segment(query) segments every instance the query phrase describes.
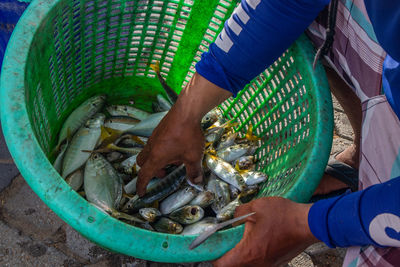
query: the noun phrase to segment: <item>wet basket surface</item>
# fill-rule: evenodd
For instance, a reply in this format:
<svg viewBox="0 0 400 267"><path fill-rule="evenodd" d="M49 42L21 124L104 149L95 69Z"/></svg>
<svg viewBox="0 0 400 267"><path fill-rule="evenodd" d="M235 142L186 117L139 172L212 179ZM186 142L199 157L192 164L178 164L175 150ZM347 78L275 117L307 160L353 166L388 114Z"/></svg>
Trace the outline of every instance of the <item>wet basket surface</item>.
<svg viewBox="0 0 400 267"><path fill-rule="evenodd" d="M66 222L89 239L110 250L149 260L165 262L191 262L215 259L233 247L242 237L244 227L240 226L219 232L193 251L187 249L194 238L151 232L128 225L105 214L90 204L70 188L52 167L50 153L55 145L58 132L69 113L87 98L100 93L107 93L109 103L128 103L133 100L136 106L149 111L157 93L164 93L154 73L147 65L160 60L161 71L168 84L178 92L186 85L194 72L194 65L223 27L224 22L234 10L237 1L219 0L134 0L95 1L83 0L36 0L29 6L17 26L8 46L1 75L1 116L3 129L9 149L23 177L44 202ZM303 35L283 56L256 78L234 99L230 99L221 105L224 115L239 122L237 130L244 134L251 124L259 136L263 137L256 154L258 169L266 173L270 178L263 186L258 196L283 196L299 202L307 202L318 183L328 159L332 138L332 105L325 74L321 66L311 69L314 50Z"/></svg>

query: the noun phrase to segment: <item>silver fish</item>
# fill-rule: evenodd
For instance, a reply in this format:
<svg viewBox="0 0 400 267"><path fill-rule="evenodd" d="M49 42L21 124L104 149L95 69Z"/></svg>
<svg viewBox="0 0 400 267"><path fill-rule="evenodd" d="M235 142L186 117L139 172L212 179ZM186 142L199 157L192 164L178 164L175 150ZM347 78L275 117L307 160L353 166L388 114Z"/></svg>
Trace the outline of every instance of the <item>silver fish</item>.
<svg viewBox="0 0 400 267"><path fill-rule="evenodd" d="M157 113L151 115L144 120L139 123L126 131L125 133L128 133L139 136L150 137L153 131L164 117L167 113L167 111L163 112Z"/></svg>
<svg viewBox="0 0 400 267"><path fill-rule="evenodd" d="M125 105L114 105L106 107L106 109L110 114L112 116L128 116L139 120L143 120L150 116L151 114L147 112L137 108L131 106Z"/></svg>
<svg viewBox="0 0 400 267"><path fill-rule="evenodd" d="M77 130L83 126L87 120L100 111L103 107L106 99L106 95L98 95L88 99L84 102L70 114L63 124L59 134L59 138L57 146L57 149L63 141L70 135L73 136Z"/></svg>
<svg viewBox="0 0 400 267"><path fill-rule="evenodd" d="M246 170L250 170L254 168L255 167L254 162L254 156L243 156L239 158L235 161L235 168L239 171Z"/></svg>
<svg viewBox="0 0 400 267"><path fill-rule="evenodd" d="M172 212L169 216L171 219L181 224L192 224L200 220L204 217L204 211L200 206L194 205L188 205L180 208Z"/></svg>
<svg viewBox="0 0 400 267"><path fill-rule="evenodd" d="M62 168L62 164L64 157L66 151L68 146L68 142L61 145L60 151L55 160L53 164L54 169L59 173L61 173Z"/></svg>
<svg viewBox="0 0 400 267"><path fill-rule="evenodd" d="M234 145L217 151L217 156L223 160L227 162L231 162L241 157L247 153L251 147L250 145L246 144L237 144L239 145Z"/></svg>
<svg viewBox="0 0 400 267"><path fill-rule="evenodd" d="M213 225L210 227L206 228L204 232L201 234L190 244L189 249L192 250L199 246L213 234L217 231L229 225L244 219L255 214L257 212L254 212L247 214L224 222Z"/></svg>
<svg viewBox="0 0 400 267"><path fill-rule="evenodd" d="M136 172L138 172L140 168L136 163L137 155L137 154L126 159L119 164L118 169L118 170L127 174L133 174L134 172L134 167L136 170Z"/></svg>
<svg viewBox="0 0 400 267"><path fill-rule="evenodd" d="M169 196L164 200L161 202L160 206L160 210L162 214L168 214L177 209L187 204L196 196L196 192L194 188L191 187L187 187L180 190Z"/></svg>
<svg viewBox="0 0 400 267"><path fill-rule="evenodd" d="M215 197L215 201L211 204L211 207L215 213L217 213L225 206L231 201L230 195L229 186L228 184L218 179L216 179L214 174L211 175L207 185L207 190L208 190L214 193Z"/></svg>
<svg viewBox="0 0 400 267"><path fill-rule="evenodd" d="M208 128L212 125L220 118L222 118L222 114L223 115L221 111L218 107L216 107L210 111L202 118L201 123L202 127L204 130Z"/></svg>
<svg viewBox="0 0 400 267"><path fill-rule="evenodd" d="M230 164L219 158L215 156L208 154L205 158L208 167L217 177L230 184L231 184L237 188L241 191L243 191L246 187L244 180L239 173L239 172L234 169Z"/></svg>
<svg viewBox="0 0 400 267"><path fill-rule="evenodd" d="M123 187L125 192L125 193L130 194L135 194L136 192L137 177L134 178L128 183Z"/></svg>
<svg viewBox="0 0 400 267"><path fill-rule="evenodd" d="M185 178L186 170L183 164L177 168L162 179L158 179L158 183L157 181L150 189L149 185L146 189L146 193L144 197L138 198L133 198L126 203L123 208L123 211L129 212L137 210L144 207L149 204L153 203L155 201L160 200L171 194L173 192L178 189L181 184Z"/></svg>
<svg viewBox="0 0 400 267"><path fill-rule="evenodd" d="M146 221L151 222L155 222L160 216L161 218L161 212L158 210L154 208L143 208L139 210L139 213Z"/></svg>
<svg viewBox="0 0 400 267"><path fill-rule="evenodd" d="M244 171L240 173L245 181L246 185L251 186L251 185L255 185L263 182L267 180L268 179L267 175L261 172L253 171Z"/></svg>
<svg viewBox="0 0 400 267"><path fill-rule="evenodd" d="M182 232L183 230L183 226L178 223L168 218L164 217L162 217L154 224L154 228L159 232L167 233L172 234L178 234Z"/></svg>
<svg viewBox="0 0 400 267"><path fill-rule="evenodd" d="M217 213L216 217L218 221L225 221L230 219L233 218L235 211L238 206L242 204L240 200L240 194L237 198L224 207Z"/></svg>
<svg viewBox="0 0 400 267"><path fill-rule="evenodd" d="M217 219L214 217L205 217L205 218L193 224L185 226L181 234L182 235L197 235L205 231L211 227L215 226L217 223Z"/></svg>
<svg viewBox="0 0 400 267"><path fill-rule="evenodd" d="M111 163L120 159L123 158L123 154L115 151L108 153L106 156L107 161L111 162Z"/></svg>
<svg viewBox="0 0 400 267"><path fill-rule="evenodd" d="M129 117L125 117L119 116L121 117L113 117L109 118L105 121L104 126L108 128L120 131L124 131L133 127L139 123L140 121L136 119Z"/></svg>
<svg viewBox="0 0 400 267"><path fill-rule="evenodd" d="M91 155L86 164L84 174L84 188L86 193L86 197L88 201L94 204L99 207L105 211L110 213L114 210L118 208L122 195L122 181L118 175L117 171L113 167L101 154L95 153Z"/></svg>
<svg viewBox="0 0 400 267"><path fill-rule="evenodd" d="M172 106L170 102L163 97L162 95L158 94L157 96L157 100L160 108L161 108L162 111L168 111L170 110Z"/></svg>
<svg viewBox="0 0 400 267"><path fill-rule="evenodd" d="M215 200L215 195L213 192L209 191L202 191L188 204L191 205L197 205L203 208L204 208L212 204Z"/></svg>
<svg viewBox="0 0 400 267"><path fill-rule="evenodd" d="M81 127L72 139L70 144L67 149L64 156L62 172L62 177L66 177L77 169L84 165L84 164L91 154L81 150L88 150L90 151L94 149L99 138L101 134L101 126L103 125L105 116L100 113L95 115L93 119L88 120L85 126Z"/></svg>
<svg viewBox="0 0 400 267"><path fill-rule="evenodd" d="M222 136L218 145L216 149L218 151L231 146L234 145L235 139L237 138L238 134L239 133L229 132L223 135Z"/></svg>
<svg viewBox="0 0 400 267"><path fill-rule="evenodd" d="M220 127L209 128L205 133L205 138L206 142L212 143L216 142L220 139L223 134L225 130L224 128Z"/></svg>
<svg viewBox="0 0 400 267"><path fill-rule="evenodd" d="M229 187L230 195L231 199L235 199L240 193L240 191L235 187L231 185L229 185Z"/></svg>
<svg viewBox="0 0 400 267"><path fill-rule="evenodd" d="M74 191L78 191L81 187L83 184L84 176L83 171L82 169L78 169L78 170L69 175L66 179L65 179L67 183Z"/></svg>

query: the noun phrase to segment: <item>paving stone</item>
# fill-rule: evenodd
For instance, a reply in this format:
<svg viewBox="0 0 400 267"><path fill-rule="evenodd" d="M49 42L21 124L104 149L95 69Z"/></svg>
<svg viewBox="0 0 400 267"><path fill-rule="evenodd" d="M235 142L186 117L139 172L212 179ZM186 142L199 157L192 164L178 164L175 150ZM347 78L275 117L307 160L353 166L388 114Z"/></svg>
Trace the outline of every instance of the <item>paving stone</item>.
<svg viewBox="0 0 400 267"><path fill-rule="evenodd" d="M67 257L52 247L48 247L43 243L36 241L25 235L21 234L21 232L12 228L0 220L0 230L1 234L0 243L0 266L62 266Z"/></svg>
<svg viewBox="0 0 400 267"><path fill-rule="evenodd" d="M36 239L43 240L52 240L53 234L65 223L47 207L31 189L26 183L21 176L18 176L7 189L2 192L0 196L1 204L1 218L10 225L22 231L27 235L31 236Z"/></svg>
<svg viewBox="0 0 400 267"><path fill-rule="evenodd" d="M5 142L1 127L1 122L0 124L0 192L10 184L13 179L13 178L17 176L19 172L15 165L14 164Z"/></svg>

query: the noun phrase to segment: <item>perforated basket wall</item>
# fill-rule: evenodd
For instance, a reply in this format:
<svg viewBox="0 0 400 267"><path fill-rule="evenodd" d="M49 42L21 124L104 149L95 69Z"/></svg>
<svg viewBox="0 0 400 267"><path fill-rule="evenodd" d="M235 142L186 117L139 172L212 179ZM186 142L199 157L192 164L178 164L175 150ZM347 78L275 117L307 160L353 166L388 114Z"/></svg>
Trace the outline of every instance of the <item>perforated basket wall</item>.
<svg viewBox="0 0 400 267"><path fill-rule="evenodd" d="M100 93L107 93L109 103L129 103L133 101L135 106L149 111L157 93L163 93L155 74L149 67L149 63L160 61L161 71L168 84L178 92L185 86L194 73L194 67L200 56L215 39L237 4L237 1L209 0L170 0L166 1L146 0L133 1L121 0L96 1L82 0L36 0L31 4L16 28L7 50L1 77L1 111L3 127L8 146L21 172L34 191L64 220L91 240L111 250L155 261L180 262L208 260L218 257L235 245L241 238L243 227L238 227L220 232L196 249L189 252L188 247L193 238L150 232L127 225L99 211L70 189L50 164L50 153L55 145L58 133L68 114L87 98ZM257 153L257 168L271 177L263 186L259 196L283 196L298 201L307 201L322 175L330 150L332 134L332 112L331 101L325 75L320 65L312 71L313 48L303 35L282 57L250 83L235 99L230 99L221 105L226 117L236 119L240 124L236 129L244 134L251 123L261 139Z"/></svg>

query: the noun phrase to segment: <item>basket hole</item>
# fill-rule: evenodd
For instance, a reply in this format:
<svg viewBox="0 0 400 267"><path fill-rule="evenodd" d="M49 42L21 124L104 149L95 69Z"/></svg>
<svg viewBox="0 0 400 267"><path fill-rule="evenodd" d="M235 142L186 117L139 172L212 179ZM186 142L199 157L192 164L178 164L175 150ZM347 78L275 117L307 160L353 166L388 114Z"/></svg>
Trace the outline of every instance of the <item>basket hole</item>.
<svg viewBox="0 0 400 267"><path fill-rule="evenodd" d="M87 220L89 223L93 223L95 220L95 218L91 216L89 216Z"/></svg>
<svg viewBox="0 0 400 267"><path fill-rule="evenodd" d="M167 249L169 246L168 242L166 241L165 240L162 244L162 247L165 249Z"/></svg>

